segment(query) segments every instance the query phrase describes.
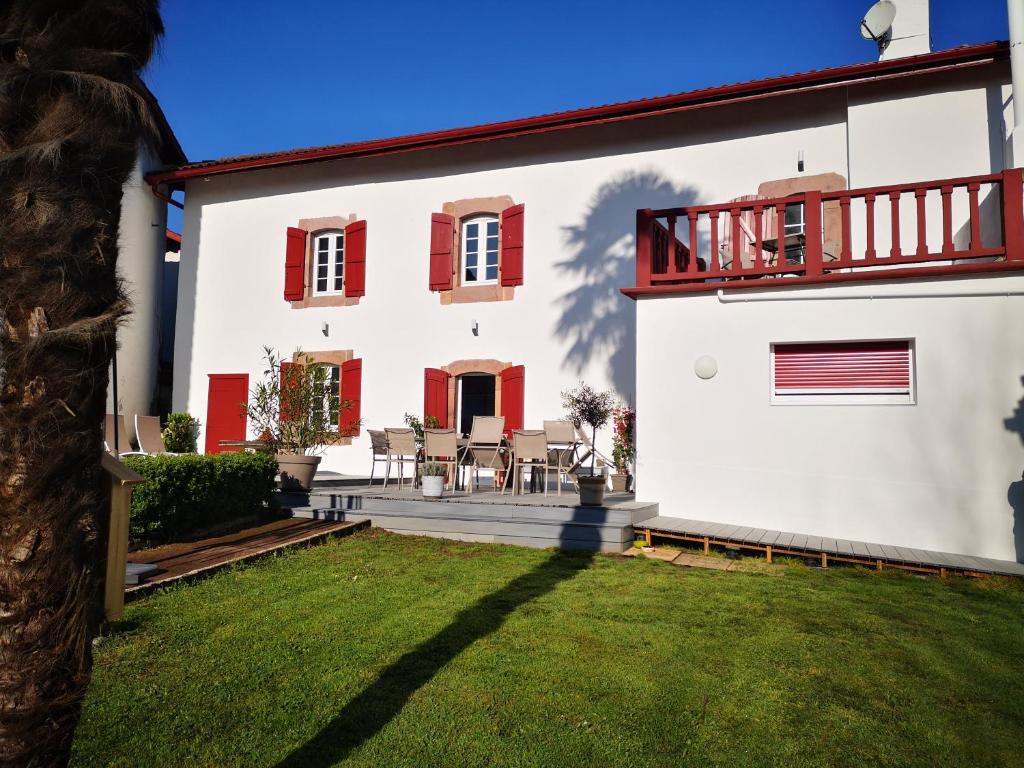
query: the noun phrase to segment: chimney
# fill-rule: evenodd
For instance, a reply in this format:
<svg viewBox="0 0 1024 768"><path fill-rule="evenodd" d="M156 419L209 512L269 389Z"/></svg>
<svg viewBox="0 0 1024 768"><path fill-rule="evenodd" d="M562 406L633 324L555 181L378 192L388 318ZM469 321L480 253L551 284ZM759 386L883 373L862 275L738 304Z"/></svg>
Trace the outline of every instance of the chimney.
<svg viewBox="0 0 1024 768"><path fill-rule="evenodd" d="M891 0L897 9L891 30L891 39L879 55L879 61L931 53L929 9L929 0Z"/></svg>

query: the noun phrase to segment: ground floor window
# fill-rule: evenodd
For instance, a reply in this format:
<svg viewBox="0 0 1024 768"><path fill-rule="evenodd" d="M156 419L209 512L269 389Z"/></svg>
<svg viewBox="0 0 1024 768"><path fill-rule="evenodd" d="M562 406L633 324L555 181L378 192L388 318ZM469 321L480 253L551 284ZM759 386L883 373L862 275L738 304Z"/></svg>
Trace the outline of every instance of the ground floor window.
<svg viewBox="0 0 1024 768"><path fill-rule="evenodd" d="M340 366L328 364L319 364L324 370L324 376L317 398L314 403L313 410L316 417L320 418L326 410L332 430L338 430L340 411L340 385L341 379Z"/></svg>
<svg viewBox="0 0 1024 768"><path fill-rule="evenodd" d="M780 404L913 404L914 398L913 343L909 340L879 340L873 341L818 342L810 343L777 343L771 346L771 361L772 403Z"/></svg>

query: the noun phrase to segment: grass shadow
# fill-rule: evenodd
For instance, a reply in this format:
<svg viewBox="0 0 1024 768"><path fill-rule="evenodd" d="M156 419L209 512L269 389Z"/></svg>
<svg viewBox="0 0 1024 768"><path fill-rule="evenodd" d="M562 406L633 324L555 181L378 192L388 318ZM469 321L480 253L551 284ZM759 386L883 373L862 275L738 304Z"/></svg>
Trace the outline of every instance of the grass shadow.
<svg viewBox="0 0 1024 768"><path fill-rule="evenodd" d="M470 645L498 630L508 616L521 606L542 596L588 567L593 559L593 553L557 551L534 569L514 579L460 612L451 623L435 635L401 657L382 672L375 681L354 698L312 738L277 764L278 768L315 768L330 766L340 762L376 734L398 715L413 694Z"/></svg>

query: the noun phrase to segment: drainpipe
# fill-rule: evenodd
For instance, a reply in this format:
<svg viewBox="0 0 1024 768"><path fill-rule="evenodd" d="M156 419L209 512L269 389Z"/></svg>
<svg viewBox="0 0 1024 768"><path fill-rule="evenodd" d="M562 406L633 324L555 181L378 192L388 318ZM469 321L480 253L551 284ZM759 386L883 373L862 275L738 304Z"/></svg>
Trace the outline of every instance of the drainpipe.
<svg viewBox="0 0 1024 768"><path fill-rule="evenodd" d="M1012 147L1012 167L1024 167L1024 0L1007 0L1009 31L1013 113L1013 128L1011 137Z"/></svg>

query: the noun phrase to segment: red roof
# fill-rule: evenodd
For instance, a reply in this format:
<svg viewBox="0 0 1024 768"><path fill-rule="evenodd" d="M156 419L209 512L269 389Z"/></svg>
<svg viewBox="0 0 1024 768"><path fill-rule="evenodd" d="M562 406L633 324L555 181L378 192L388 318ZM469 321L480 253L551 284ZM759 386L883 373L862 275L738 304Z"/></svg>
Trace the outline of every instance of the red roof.
<svg viewBox="0 0 1024 768"><path fill-rule="evenodd" d="M797 92L842 86L860 82L941 72L960 67L984 64L1008 58L1008 43L1001 41L966 46L910 57L844 66L697 90L657 97L488 124L376 140L241 156L185 164L175 169L148 174L147 179L152 184L173 184L193 178L325 160L399 153L512 137L646 117Z"/></svg>

